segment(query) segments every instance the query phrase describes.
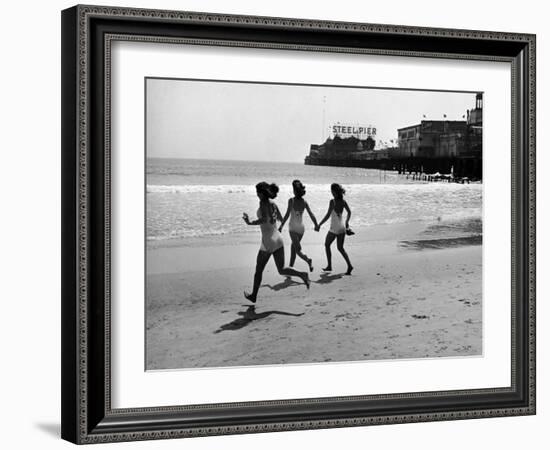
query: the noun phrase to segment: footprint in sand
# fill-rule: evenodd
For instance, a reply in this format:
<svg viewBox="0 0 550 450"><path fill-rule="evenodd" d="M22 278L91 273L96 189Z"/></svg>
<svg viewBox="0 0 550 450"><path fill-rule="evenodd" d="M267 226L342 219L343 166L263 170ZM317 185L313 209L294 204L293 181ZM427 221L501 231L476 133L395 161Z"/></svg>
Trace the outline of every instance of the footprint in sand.
<svg viewBox="0 0 550 450"><path fill-rule="evenodd" d="M386 305L389 306L395 305L399 303L399 300L397 298L389 296L389 300L386 301Z"/></svg>
<svg viewBox="0 0 550 450"><path fill-rule="evenodd" d="M410 316L416 319L429 319L429 316L425 315L419 315L415 314Z"/></svg>
<svg viewBox="0 0 550 450"><path fill-rule="evenodd" d="M426 297L418 297L417 300L422 301L426 300Z"/></svg>

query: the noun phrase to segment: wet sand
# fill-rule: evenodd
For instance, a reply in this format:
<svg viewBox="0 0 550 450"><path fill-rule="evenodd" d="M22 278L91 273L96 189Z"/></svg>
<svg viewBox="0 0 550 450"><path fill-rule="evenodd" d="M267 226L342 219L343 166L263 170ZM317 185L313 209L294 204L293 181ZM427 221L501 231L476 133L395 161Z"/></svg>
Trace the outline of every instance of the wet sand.
<svg viewBox="0 0 550 450"><path fill-rule="evenodd" d="M307 230L303 242L304 250L314 261L311 287L308 291L300 279L285 278L278 274L273 260L267 264L257 302L254 306L243 297L243 291L251 289L256 254L259 246L259 234L228 238L202 239L149 244L147 256L146 323L146 366L148 370L211 367L435 357L482 355L482 257L481 234L468 231L452 235L441 233L438 224L417 223L356 229L356 236L346 237L346 247L355 269L351 276L345 276L345 263L333 245L333 272L327 273L320 270L325 264L323 241L325 234ZM290 238L284 233L286 260L288 264ZM306 264L298 258L295 268L306 271Z"/></svg>

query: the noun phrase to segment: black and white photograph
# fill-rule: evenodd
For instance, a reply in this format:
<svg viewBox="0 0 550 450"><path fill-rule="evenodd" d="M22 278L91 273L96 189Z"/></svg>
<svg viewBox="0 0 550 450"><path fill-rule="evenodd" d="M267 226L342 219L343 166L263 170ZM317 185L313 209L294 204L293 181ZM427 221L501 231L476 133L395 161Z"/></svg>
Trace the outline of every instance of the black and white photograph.
<svg viewBox="0 0 550 450"><path fill-rule="evenodd" d="M57 172L38 158L41 174L51 182L60 174L60 233L45 235L36 225L45 183L28 183L29 201L9 195L27 214L30 240L60 241L61 264L38 264L38 268L60 269L60 277L45 272L60 288L61 308L42 308L42 269L31 275L21 239L9 239L27 276L14 284L22 293L32 277L42 314L7 314L31 320L29 326L40 331L41 352L11 346L20 357L5 359L47 367L40 399L54 392L43 387L55 385L61 396L60 436L75 445L189 438L189 443L274 448L329 447L366 440L376 446L423 448L442 441L454 449L485 446L519 448L540 440L541 420L538 411L536 340L542 328L537 326L536 280L537 238L536 119L541 89L536 83L543 22L529 3L507 15L470 1L451 11L432 1L368 4L291 5L250 3L249 10L228 2L194 5L183 3L63 6L57 25L36 29L54 28L61 63L56 72L55 98L40 105L59 108L37 124L38 135L57 130L62 158L53 158ZM51 434L59 414L59 401L50 412L32 407L38 434ZM5 82L22 112L31 104L20 99L27 91ZM59 357L50 357L47 334L56 335ZM25 337L24 327L14 320L8 335ZM23 81L37 76L30 66L14 75ZM9 166L8 177L29 167L28 162ZM23 420L14 437L33 436ZM20 145L29 133L9 126ZM17 152L7 146L7 155L24 155L29 162L29 150ZM36 375L32 367L16 363L25 373ZM24 300L6 304L29 306Z"/></svg>
<svg viewBox="0 0 550 450"><path fill-rule="evenodd" d="M165 370L430 358L482 357L483 353L482 243L483 229L483 92L425 90L368 86L338 86L196 79L145 78L145 236L145 370Z"/></svg>

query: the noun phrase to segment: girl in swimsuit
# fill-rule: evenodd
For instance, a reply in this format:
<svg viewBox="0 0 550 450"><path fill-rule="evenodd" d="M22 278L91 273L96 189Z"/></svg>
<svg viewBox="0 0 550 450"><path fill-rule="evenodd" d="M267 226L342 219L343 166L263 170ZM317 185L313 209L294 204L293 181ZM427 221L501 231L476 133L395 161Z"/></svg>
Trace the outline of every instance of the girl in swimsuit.
<svg viewBox="0 0 550 450"><path fill-rule="evenodd" d="M281 234L277 228L276 220L282 220L282 216L276 204L272 201L276 196L279 190L278 185L261 182L256 185L257 195L261 202L257 211L257 220L253 221L250 220L248 214L243 213L243 219L247 225L260 225L262 237L261 245L257 255L256 268L254 278L253 289L251 293L245 291L244 296L254 304L256 301L258 292L261 282L264 269L272 254L278 271L281 275L301 277L309 290L310 282L307 272L300 272L293 269L284 267L284 246Z"/></svg>
<svg viewBox="0 0 550 450"><path fill-rule="evenodd" d="M325 248L327 259L327 267L322 270L327 271L332 271L331 246L334 240L337 239L337 248L347 263L347 270L346 275L351 275L353 268L348 255L344 248L344 243L347 229L349 228L349 223L351 215L351 211L347 203L343 198L345 191L343 187L335 182L331 186L331 191L334 198L330 200L328 210L325 216L316 228L316 231L319 231L321 226L330 218L331 220L331 225L325 240ZM344 223L343 214L344 209L348 214Z"/></svg>
<svg viewBox="0 0 550 450"><path fill-rule="evenodd" d="M305 186L298 180L293 180L292 185L294 194L293 198L289 199L286 213L279 228L280 233L289 217L290 217L289 226L289 232L291 240L291 248L290 267L293 267L297 255L308 264L310 272L313 272L312 260L305 255L302 251L301 242L305 229L303 222L303 214L306 209L315 227L317 227L317 221L308 204L303 198L306 192Z"/></svg>

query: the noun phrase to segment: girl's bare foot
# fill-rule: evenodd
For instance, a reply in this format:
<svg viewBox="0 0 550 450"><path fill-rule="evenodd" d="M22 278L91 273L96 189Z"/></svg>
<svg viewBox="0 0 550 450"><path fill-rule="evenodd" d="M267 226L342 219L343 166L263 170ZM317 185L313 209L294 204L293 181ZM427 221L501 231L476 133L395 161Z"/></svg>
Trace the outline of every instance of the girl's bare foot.
<svg viewBox="0 0 550 450"><path fill-rule="evenodd" d="M352 272L354 268L351 266L349 266L347 270L346 275L351 275Z"/></svg>
<svg viewBox="0 0 550 450"><path fill-rule="evenodd" d="M308 274L306 273L303 279L305 284L306 284L306 287L309 291L310 287L310 280Z"/></svg>
<svg viewBox="0 0 550 450"><path fill-rule="evenodd" d="M256 296L253 295L245 291L244 292L244 296L245 298L253 303L256 303Z"/></svg>
<svg viewBox="0 0 550 450"><path fill-rule="evenodd" d="M331 266L327 266L327 267L322 269L323 271L328 272L332 271L332 267Z"/></svg>

